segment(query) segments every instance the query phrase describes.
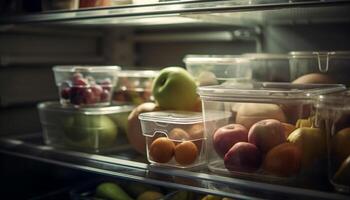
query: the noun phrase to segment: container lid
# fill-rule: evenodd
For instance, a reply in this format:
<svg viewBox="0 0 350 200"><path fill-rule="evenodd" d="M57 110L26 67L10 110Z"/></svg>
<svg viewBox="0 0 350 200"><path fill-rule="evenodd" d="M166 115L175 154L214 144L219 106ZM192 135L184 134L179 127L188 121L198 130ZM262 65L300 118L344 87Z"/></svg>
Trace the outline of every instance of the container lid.
<svg viewBox="0 0 350 200"><path fill-rule="evenodd" d="M344 110L350 110L350 90L347 90L347 91L329 94L323 95L319 95L317 99L316 106L316 107L321 108L329 109Z"/></svg>
<svg viewBox="0 0 350 200"><path fill-rule="evenodd" d="M55 66L53 67L53 71L58 72L110 72L111 70L115 70L119 71L121 68L118 66L71 66L65 65L67 66L61 65L63 66Z"/></svg>
<svg viewBox="0 0 350 200"><path fill-rule="evenodd" d="M279 60L283 59L288 60L290 56L287 54L278 54L262 53L245 53L247 54L242 54L243 57L246 57L250 59L251 60Z"/></svg>
<svg viewBox="0 0 350 200"><path fill-rule="evenodd" d="M204 63L205 64L225 64L225 65L233 63L238 63L249 62L249 60L240 56L236 55L188 55L182 60L186 63L191 63L196 64L196 63L200 64Z"/></svg>
<svg viewBox="0 0 350 200"><path fill-rule="evenodd" d="M203 122L202 112L178 111L174 111L170 110L168 111L158 111L152 112L142 113L139 115L139 119L145 121L151 121L164 123L179 124L190 124L199 123Z"/></svg>
<svg viewBox="0 0 350 200"><path fill-rule="evenodd" d="M262 82L251 82L251 83L224 85L207 86L199 87L198 91L201 98L205 100L224 101L228 101L236 99L243 101L246 99L261 101L275 99L283 100L288 100L292 99L297 100L307 100L317 95L325 94L333 92L341 91L345 90L345 86L341 84L298 84L284 83Z"/></svg>
<svg viewBox="0 0 350 200"><path fill-rule="evenodd" d="M73 106L64 106L59 103L61 102L53 101L49 101L47 102L43 102L38 104L38 108L39 110L48 111L61 112L74 113L78 113L88 115L94 115L111 114L129 112L131 112L134 107L135 106L129 105L121 105L113 104L109 106L101 107L91 107L77 108Z"/></svg>
<svg viewBox="0 0 350 200"><path fill-rule="evenodd" d="M138 77L143 78L143 77L147 78L151 78L156 77L159 73L159 71L153 70L123 70L119 72L118 76L121 77Z"/></svg>

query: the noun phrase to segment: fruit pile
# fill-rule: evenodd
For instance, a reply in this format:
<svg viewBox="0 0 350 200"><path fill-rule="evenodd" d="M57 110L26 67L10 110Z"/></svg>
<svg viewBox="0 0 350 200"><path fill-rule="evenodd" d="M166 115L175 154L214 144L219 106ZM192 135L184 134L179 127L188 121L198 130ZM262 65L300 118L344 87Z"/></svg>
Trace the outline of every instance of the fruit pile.
<svg viewBox="0 0 350 200"><path fill-rule="evenodd" d="M185 69L178 67L167 67L160 71L154 80L152 86L152 94L156 102L149 102L143 103L136 107L130 114L128 118L128 124L127 135L129 142L134 148L137 151L142 154L146 154L146 140L142 133L140 120L138 118L139 114L147 112L157 111L162 110L174 110L201 111L201 102L196 92L197 87L195 82L193 78Z"/></svg>
<svg viewBox="0 0 350 200"><path fill-rule="evenodd" d="M194 124L185 130L181 128L175 128L170 131L167 136L153 137L149 142L149 152L150 160L157 163L169 163L174 158L175 162L179 165L186 166L193 164L197 159L202 150L202 146L204 141L204 130L202 124Z"/></svg>
<svg viewBox="0 0 350 200"><path fill-rule="evenodd" d="M272 175L280 177L289 177L297 175L304 169L309 169L325 157L326 147L325 136L320 129L311 127L310 119L299 119L295 126L286 122L285 116L275 111L279 106L272 104L265 104L270 107L268 114L264 114L273 118L264 119L262 115L252 115L253 111L247 112L248 108L240 108L237 110L244 109L245 117L238 112L236 116L236 123L217 128L212 136L213 146L218 156L223 159L225 168L229 171L234 172L256 173ZM246 106L241 103L240 107ZM250 106L257 106L250 103ZM257 110L260 114L262 110Z"/></svg>
<svg viewBox="0 0 350 200"><path fill-rule="evenodd" d="M111 97L113 86L110 79L107 78L102 80L96 80L91 76L86 76L84 77L82 73L74 73L70 79L65 81L66 82L61 83L59 90L61 99L61 103L66 104L71 104L79 106L82 105L109 105Z"/></svg>

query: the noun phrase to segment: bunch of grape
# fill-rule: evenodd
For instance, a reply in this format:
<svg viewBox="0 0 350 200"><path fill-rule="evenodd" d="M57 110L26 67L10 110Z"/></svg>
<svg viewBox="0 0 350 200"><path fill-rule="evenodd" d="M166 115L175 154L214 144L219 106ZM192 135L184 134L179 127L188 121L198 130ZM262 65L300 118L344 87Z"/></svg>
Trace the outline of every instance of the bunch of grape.
<svg viewBox="0 0 350 200"><path fill-rule="evenodd" d="M75 73L70 80L68 80L61 84L60 91L60 95L62 99L66 102L70 103L74 105L86 105L105 104L109 103L112 91L112 85L111 80L107 78L105 79L96 81L93 77L89 76L84 77L82 73Z"/></svg>

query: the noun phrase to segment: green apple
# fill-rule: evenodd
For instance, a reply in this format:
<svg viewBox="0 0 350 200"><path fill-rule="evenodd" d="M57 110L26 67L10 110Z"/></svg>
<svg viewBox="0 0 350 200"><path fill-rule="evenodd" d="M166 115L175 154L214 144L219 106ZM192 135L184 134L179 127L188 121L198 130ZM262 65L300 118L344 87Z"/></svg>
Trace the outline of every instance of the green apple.
<svg viewBox="0 0 350 200"><path fill-rule="evenodd" d="M153 95L158 104L161 109L166 110L193 110L197 102L196 84L194 79L185 69L178 67L167 67L160 71L159 75L155 79L153 83L152 89Z"/></svg>
<svg viewBox="0 0 350 200"><path fill-rule="evenodd" d="M301 165L303 169L306 169L311 167L316 163L321 160L326 156L326 138L324 133L319 128L301 127L292 132L288 137L287 140L292 143L298 146L302 153L302 160Z"/></svg>
<svg viewBox="0 0 350 200"><path fill-rule="evenodd" d="M101 148L110 146L114 144L116 140L117 134L117 127L113 121L109 117L101 115L88 115L78 114L67 118L63 121L63 125L64 133L69 145L76 146L86 148Z"/></svg>
<svg viewBox="0 0 350 200"><path fill-rule="evenodd" d="M100 198L114 200L133 200L119 185L112 182L105 182L100 184L99 184L96 189L95 195Z"/></svg>

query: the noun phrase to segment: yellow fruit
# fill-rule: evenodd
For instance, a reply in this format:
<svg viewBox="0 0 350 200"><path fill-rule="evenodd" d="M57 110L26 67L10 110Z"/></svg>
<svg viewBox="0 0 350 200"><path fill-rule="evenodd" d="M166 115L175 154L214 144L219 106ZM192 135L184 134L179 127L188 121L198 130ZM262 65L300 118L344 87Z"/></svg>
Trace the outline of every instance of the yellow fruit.
<svg viewBox="0 0 350 200"><path fill-rule="evenodd" d="M158 200L162 198L163 196L164 195L160 193L155 191L147 191L143 193L137 197L137 200Z"/></svg>
<svg viewBox="0 0 350 200"><path fill-rule="evenodd" d="M337 134L335 134L332 138L331 142L332 148L332 156L334 156L336 160L336 162L340 164L341 163L350 155L350 127L340 130Z"/></svg>
<svg viewBox="0 0 350 200"><path fill-rule="evenodd" d="M325 157L326 151L326 141L325 136L322 131L318 128L313 128L303 127L297 129L290 134L287 139L290 142L296 145L301 149L302 159L301 165L303 169L311 167L314 163L315 162L320 160Z"/></svg>
<svg viewBox="0 0 350 200"><path fill-rule="evenodd" d="M312 123L310 118L306 119L301 119L297 120L296 127L297 128L308 127L312 127Z"/></svg>

